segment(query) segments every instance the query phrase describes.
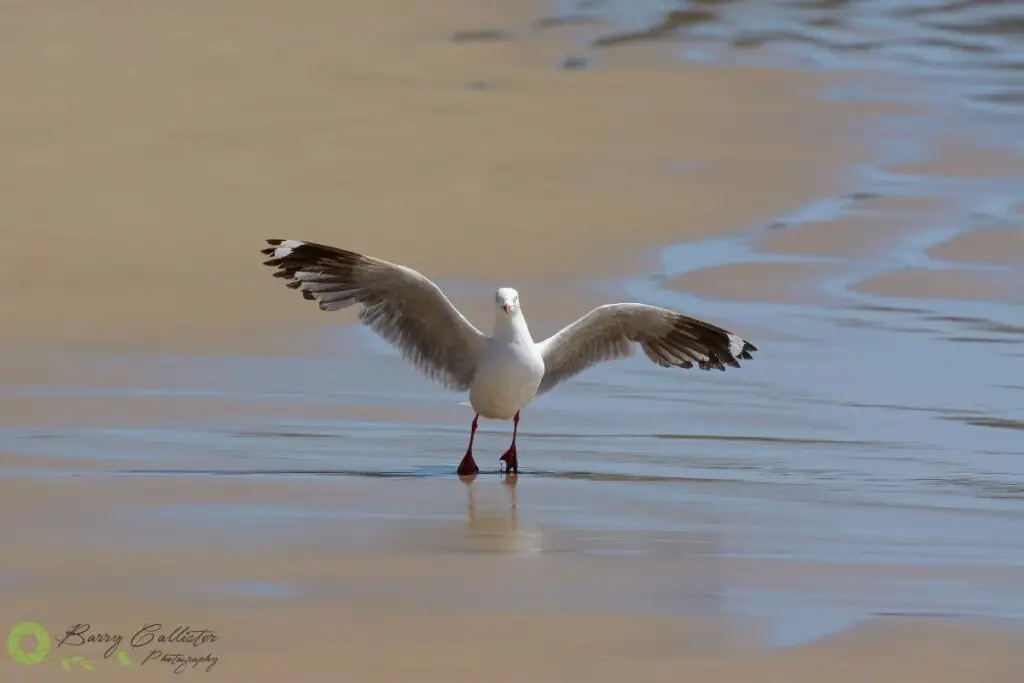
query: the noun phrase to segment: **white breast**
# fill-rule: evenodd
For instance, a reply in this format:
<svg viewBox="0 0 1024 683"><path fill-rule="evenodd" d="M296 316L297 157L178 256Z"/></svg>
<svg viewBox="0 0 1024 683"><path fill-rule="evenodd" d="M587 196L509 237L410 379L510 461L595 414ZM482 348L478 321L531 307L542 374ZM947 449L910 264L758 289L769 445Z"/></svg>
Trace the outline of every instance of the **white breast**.
<svg viewBox="0 0 1024 683"><path fill-rule="evenodd" d="M490 419L510 419L534 397L544 375L544 362L532 343L517 343L507 344L493 340L477 369L469 395L470 404L476 413Z"/></svg>

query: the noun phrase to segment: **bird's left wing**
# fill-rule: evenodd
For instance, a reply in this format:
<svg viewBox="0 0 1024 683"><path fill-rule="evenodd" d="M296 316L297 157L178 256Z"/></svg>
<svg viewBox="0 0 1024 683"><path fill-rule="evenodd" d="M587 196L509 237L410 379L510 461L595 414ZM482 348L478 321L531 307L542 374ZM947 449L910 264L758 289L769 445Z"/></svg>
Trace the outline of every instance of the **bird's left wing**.
<svg viewBox="0 0 1024 683"><path fill-rule="evenodd" d="M711 324L663 308L635 303L617 303L598 307L552 336L537 344L545 365L545 373L537 394L547 392L558 384L602 362L629 357L635 355L635 345L639 344L647 357L656 364L665 367L716 369L724 371L726 366L740 367L738 359L751 359L756 347L739 336Z"/></svg>

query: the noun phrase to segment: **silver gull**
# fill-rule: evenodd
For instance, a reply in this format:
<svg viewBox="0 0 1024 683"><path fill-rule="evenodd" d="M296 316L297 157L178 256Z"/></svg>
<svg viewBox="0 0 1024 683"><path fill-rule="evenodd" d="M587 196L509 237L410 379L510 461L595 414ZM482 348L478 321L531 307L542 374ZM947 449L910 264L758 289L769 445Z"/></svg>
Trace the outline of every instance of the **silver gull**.
<svg viewBox="0 0 1024 683"><path fill-rule="evenodd" d="M724 371L726 366L739 367L739 359L751 359L756 347L739 336L714 325L664 308L638 303L618 303L599 306L542 342L533 341L516 290L502 286L495 293L495 320L489 337L466 319L434 282L411 268L344 249L298 240L269 239L263 254L272 257L263 264L275 267L274 276L287 280L287 286L302 293L305 299L317 301L320 309L334 312L360 303L359 320L400 351L403 357L429 378L453 390L469 393L469 404L475 412L467 450L456 471L461 476L479 473L472 449L479 418L514 421L512 443L500 459L507 472L518 472L516 438L521 411L532 399L598 363L634 356L638 344L649 360L662 367L716 369Z"/></svg>

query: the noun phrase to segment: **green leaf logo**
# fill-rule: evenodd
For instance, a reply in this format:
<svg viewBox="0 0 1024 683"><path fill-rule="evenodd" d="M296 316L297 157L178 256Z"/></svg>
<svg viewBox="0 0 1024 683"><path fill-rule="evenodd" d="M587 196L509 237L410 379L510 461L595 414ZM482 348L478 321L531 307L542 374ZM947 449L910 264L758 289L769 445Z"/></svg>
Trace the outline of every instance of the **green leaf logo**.
<svg viewBox="0 0 1024 683"><path fill-rule="evenodd" d="M7 641L7 648L10 655L16 662L27 665L37 664L45 660L50 650L50 637L47 631L38 623L25 621L18 623L10 630ZM33 636L36 640L36 649L28 653L21 648L21 639L26 636Z"/></svg>
<svg viewBox="0 0 1024 683"><path fill-rule="evenodd" d="M129 666L131 663L128 657L124 652L119 650L117 653L117 658L119 663L123 666Z"/></svg>
<svg viewBox="0 0 1024 683"><path fill-rule="evenodd" d="M71 664L79 664L84 669L88 671L94 672L95 669L91 661L82 656L77 656L73 657L66 657L62 659L61 663L65 671L70 671Z"/></svg>

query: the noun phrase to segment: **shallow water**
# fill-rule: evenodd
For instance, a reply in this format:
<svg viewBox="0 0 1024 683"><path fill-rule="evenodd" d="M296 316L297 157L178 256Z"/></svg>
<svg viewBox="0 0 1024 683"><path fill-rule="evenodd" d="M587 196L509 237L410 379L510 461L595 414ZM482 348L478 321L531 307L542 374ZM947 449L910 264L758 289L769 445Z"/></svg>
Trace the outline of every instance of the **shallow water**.
<svg viewBox="0 0 1024 683"><path fill-rule="evenodd" d="M153 505L131 515L148 529L118 537L125 544L275 543L323 525L338 546L398 547L440 553L500 553L519 558L555 554L672 556L806 564L910 567L898 576L855 575L820 581L764 581L752 570L693 587L666 601L667 592L579 591L580 604L658 611L707 609L774 620L777 644L793 642L877 613L943 613L1024 619L1024 593L1016 570L1024 564L1024 374L1022 286L996 302L875 296L850 288L862 279L899 266L1022 274L1017 266L958 266L928 257L927 249L968 230L1024 225L1024 164L978 175L895 168L923 162L952 135L1011 156L1024 145L1019 116L1024 99L1024 12L1016 2L594 2L565 4L538 30L607 18L586 34L598 69L601 51L632 40L665 40L684 59L767 62L827 69L875 69L822 92L823 98L909 99L932 107L913 114L865 116L864 140L876 153L873 163L849 167L846 189L725 239L669 246L661 252L661 271L621 283L595 282L595 289L672 307L737 328L760 347L755 359L728 373L668 373L639 358L594 369L524 410L520 444L521 474L515 487L502 486L496 463L509 438L510 426L485 422L477 443L482 476L464 492L452 473L466 441L470 414L457 397L426 384L365 330L336 330L337 355L297 358L39 356L25 362L77 364L92 369L80 386L0 387L0 401L61 402L52 419L0 422L0 451L27 455L39 466L10 469L6 476L218 477L301 482L359 481L367 496L330 505L227 501L206 505ZM939 211L905 208L899 217L919 227L870 257L785 256L757 251L756 241L771 232L807 229L824 220L891 218L899 210L871 208L872 200L909 197L942 201ZM840 266L812 283L826 304L712 300L669 289L670 279L704 267L750 262L817 263ZM244 582L217 590L275 597L294 595L303 588L280 582ZM679 159L679 173L700 169L700 160ZM892 88L912 73L916 88ZM719 597L709 609L703 593ZM491 286L467 283L467 292Z"/></svg>
<svg viewBox="0 0 1024 683"><path fill-rule="evenodd" d="M556 0L554 14L539 26L601 25L587 36L586 44L596 51L634 42L655 41L666 44L681 59L734 63L773 63L825 69L872 69L930 80L930 94L917 91L907 94L917 103L924 96L944 103L955 102L990 113L1011 116L1020 114L1024 101L1024 10L1019 3L1000 0L816 0L750 2L737 0ZM889 91L887 96L898 96L900 91Z"/></svg>
<svg viewBox="0 0 1024 683"><path fill-rule="evenodd" d="M38 468L10 471L9 476L34 476L53 471L93 477L194 477L287 482L362 481L357 501L340 492L335 504L222 500L213 504L157 504L101 523L122 529L117 542L161 547L286 546L299 535L314 535L336 547L560 557L566 554L678 557L683 568L702 558L846 566L905 566L900 576L853 576L764 586L754 570L692 586L665 580L645 592L579 589L562 596L562 606L685 612L708 608L703 594L718 595L713 612L771 620L776 645L794 642L870 614L899 612L1024 618L1019 566L1024 565L1024 450L1016 430L970 424L971 417L1011 413L1003 398L1004 372L969 363L970 345L943 340L943 322L927 321L939 334L908 334L871 323L893 312L859 311L863 327L837 326L836 313L773 305L709 303L655 290L656 277L634 284L638 292L695 312L734 316L762 330L776 331L781 321L801 320L799 339L774 338L741 371L673 375L632 360L602 367L540 400L524 414L520 443L522 472L514 488L502 487L496 461L509 437L507 425L485 422L478 437L477 456L485 471L465 494L453 474L470 417L460 398L428 386L363 329L342 332L358 343L353 353L324 358L122 358L96 360L106 378L123 377L150 390L27 389L24 394L65 396L64 415L103 396L112 401L110 417L91 415L78 426L3 427L0 449L39 458ZM874 374L865 372L879 344L906 361ZM119 426L117 403L152 404L151 414ZM353 407L397 405L405 415L359 416ZM246 416L246 405L295 410L288 417ZM161 402L173 397L185 403L172 416L161 410ZM317 590L274 584L275 596ZM336 417L303 417L304 410L335 409ZM255 584L224 589L265 594ZM1006 580L992 580L993 569L1010 572ZM941 376L931 370L938 361L948 364Z"/></svg>

